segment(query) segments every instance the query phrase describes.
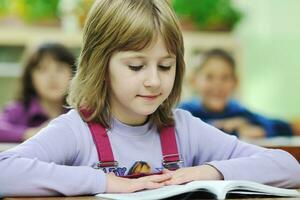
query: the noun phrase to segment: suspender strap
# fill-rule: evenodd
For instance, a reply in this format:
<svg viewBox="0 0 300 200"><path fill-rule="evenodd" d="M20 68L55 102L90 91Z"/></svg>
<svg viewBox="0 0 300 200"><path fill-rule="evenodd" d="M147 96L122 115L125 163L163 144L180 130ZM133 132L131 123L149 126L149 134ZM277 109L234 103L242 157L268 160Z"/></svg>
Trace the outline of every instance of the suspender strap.
<svg viewBox="0 0 300 200"><path fill-rule="evenodd" d="M117 166L118 164L114 159L113 153L111 147L110 141L105 128L98 123L89 122L88 125L92 134L94 142L96 146L99 160L97 167L102 168L100 167L104 167Z"/></svg>
<svg viewBox="0 0 300 200"><path fill-rule="evenodd" d="M116 166L118 165L117 161L114 160L114 158L109 139L106 129L99 123L92 122L88 122L88 126L92 135L97 150L99 161L97 165L97 168ZM84 117L89 117L90 115L89 111L86 109L82 109L80 110Z"/></svg>
<svg viewBox="0 0 300 200"><path fill-rule="evenodd" d="M162 150L163 158L163 166L168 169L176 169L180 166L177 166L180 161L181 163L180 158L178 152L176 138L174 127L175 126L171 126L167 127L164 127L160 132L160 138Z"/></svg>

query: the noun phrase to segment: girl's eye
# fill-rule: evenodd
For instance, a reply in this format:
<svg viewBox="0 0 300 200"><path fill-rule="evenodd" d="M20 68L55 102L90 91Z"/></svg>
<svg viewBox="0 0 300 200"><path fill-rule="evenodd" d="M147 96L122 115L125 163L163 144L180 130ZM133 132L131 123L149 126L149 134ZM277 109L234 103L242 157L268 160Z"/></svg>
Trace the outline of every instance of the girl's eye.
<svg viewBox="0 0 300 200"><path fill-rule="evenodd" d="M159 68L164 71L166 71L170 70L172 66L170 65L159 65Z"/></svg>
<svg viewBox="0 0 300 200"><path fill-rule="evenodd" d="M129 68L133 71L137 71L141 70L143 66L142 65L138 66L129 65Z"/></svg>

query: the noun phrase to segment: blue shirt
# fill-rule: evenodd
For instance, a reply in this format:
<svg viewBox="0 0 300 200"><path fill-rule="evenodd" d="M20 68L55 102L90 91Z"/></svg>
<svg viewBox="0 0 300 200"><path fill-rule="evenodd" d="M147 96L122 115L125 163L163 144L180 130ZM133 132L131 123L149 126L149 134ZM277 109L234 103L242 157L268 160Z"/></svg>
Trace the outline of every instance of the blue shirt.
<svg viewBox="0 0 300 200"><path fill-rule="evenodd" d="M216 120L226 119L236 117L240 117L245 119L251 123L257 125L261 127L265 130L267 137L278 136L289 136L293 135L292 129L289 124L283 121L275 119L269 119L261 115L251 112L241 105L236 101L230 100L226 106L223 112L210 112L209 110L205 109L201 101L201 100L194 98L194 99L180 103L179 107L190 112L194 116L199 118L208 123L212 123ZM229 134L238 135L235 131Z"/></svg>

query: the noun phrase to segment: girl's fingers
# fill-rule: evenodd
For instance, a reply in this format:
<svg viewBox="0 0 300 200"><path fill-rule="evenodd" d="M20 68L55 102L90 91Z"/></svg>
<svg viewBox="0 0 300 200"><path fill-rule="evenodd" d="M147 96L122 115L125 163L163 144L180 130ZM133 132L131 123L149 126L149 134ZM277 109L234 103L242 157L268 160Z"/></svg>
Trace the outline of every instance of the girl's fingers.
<svg viewBox="0 0 300 200"><path fill-rule="evenodd" d="M170 179L170 180L165 181L165 184L168 185L174 185L181 184L191 181L185 176L178 176L178 177Z"/></svg>
<svg viewBox="0 0 300 200"><path fill-rule="evenodd" d="M154 182L148 181L150 182L146 182L145 187L146 185L145 189L154 189L162 187L166 184L162 183L160 183Z"/></svg>
<svg viewBox="0 0 300 200"><path fill-rule="evenodd" d="M165 181L169 179L171 179L172 175L173 174L167 173L163 174L157 175L152 175L140 178L139 179L143 181L145 180L146 181L157 182L161 182Z"/></svg>
<svg viewBox="0 0 300 200"><path fill-rule="evenodd" d="M180 184L192 181L193 179L194 173L186 168L181 168L183 169L179 169L175 171L170 172L172 173L172 178L169 180L165 181L166 186L167 185L171 185Z"/></svg>
<svg viewBox="0 0 300 200"><path fill-rule="evenodd" d="M164 175L166 173L173 172L167 169L163 169L162 171Z"/></svg>
<svg viewBox="0 0 300 200"><path fill-rule="evenodd" d="M169 170L167 169L163 169L162 173L165 174L169 174L173 175L176 170L174 171Z"/></svg>
<svg viewBox="0 0 300 200"><path fill-rule="evenodd" d="M144 177L137 179L132 179L132 186L130 190L133 192L145 189L154 189L162 187L165 185L164 181L170 179L168 175L167 176L163 175L154 175L152 176Z"/></svg>
<svg viewBox="0 0 300 200"><path fill-rule="evenodd" d="M133 183L129 190L129 192L134 192L142 190L146 188L146 185L142 182L137 182L137 181Z"/></svg>

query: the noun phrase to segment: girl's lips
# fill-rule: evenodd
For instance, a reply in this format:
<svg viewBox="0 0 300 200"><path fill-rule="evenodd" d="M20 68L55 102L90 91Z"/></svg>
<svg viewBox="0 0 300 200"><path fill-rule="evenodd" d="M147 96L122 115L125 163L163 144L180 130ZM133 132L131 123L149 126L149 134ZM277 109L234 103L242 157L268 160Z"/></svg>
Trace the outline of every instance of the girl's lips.
<svg viewBox="0 0 300 200"><path fill-rule="evenodd" d="M159 95L138 95L136 96L140 97L151 100L156 98L162 94L157 94Z"/></svg>

